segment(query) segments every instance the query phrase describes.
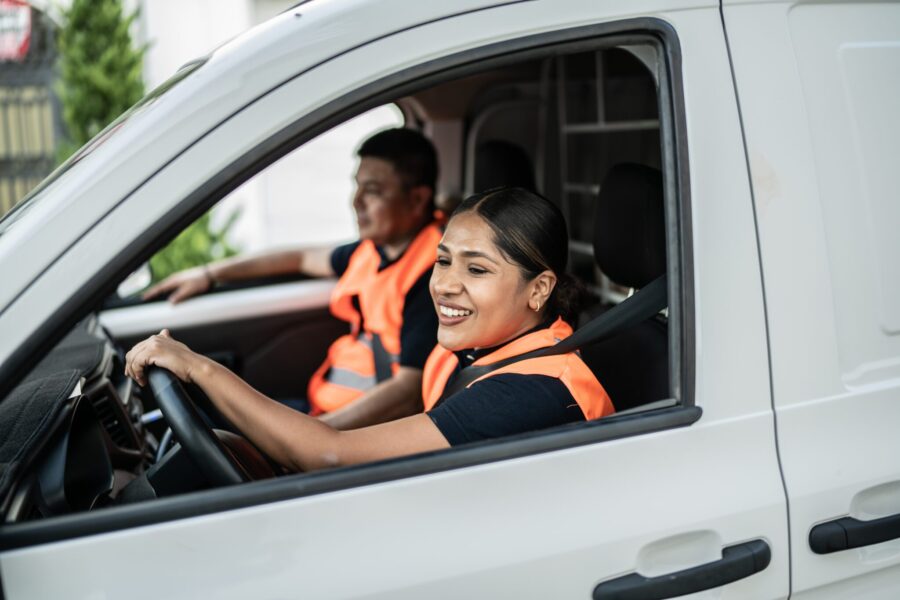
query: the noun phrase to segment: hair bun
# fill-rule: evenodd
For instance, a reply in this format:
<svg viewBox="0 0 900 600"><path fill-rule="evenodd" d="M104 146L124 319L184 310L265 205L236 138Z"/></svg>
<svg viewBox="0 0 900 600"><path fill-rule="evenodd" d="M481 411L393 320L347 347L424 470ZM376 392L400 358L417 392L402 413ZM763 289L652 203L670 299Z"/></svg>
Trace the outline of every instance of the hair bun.
<svg viewBox="0 0 900 600"><path fill-rule="evenodd" d="M566 321L574 325L577 321L578 315L584 304L587 294L584 285L578 280L574 278L567 273L562 273L557 276L558 280L550 299L550 309L555 312Z"/></svg>

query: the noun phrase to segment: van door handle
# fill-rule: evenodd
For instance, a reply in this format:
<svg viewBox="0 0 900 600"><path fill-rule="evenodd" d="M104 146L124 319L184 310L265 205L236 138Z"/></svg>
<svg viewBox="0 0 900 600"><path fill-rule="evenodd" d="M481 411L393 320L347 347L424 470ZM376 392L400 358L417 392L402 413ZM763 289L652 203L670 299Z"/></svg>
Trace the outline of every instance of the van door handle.
<svg viewBox="0 0 900 600"><path fill-rule="evenodd" d="M813 526L809 534L809 546L815 554L827 554L844 550L866 546L900 538L900 513L873 520L863 521L850 517L840 518Z"/></svg>
<svg viewBox="0 0 900 600"><path fill-rule="evenodd" d="M697 592L725 585L764 570L770 564L771 554L769 545L762 539L722 548L722 559L680 571L650 578L634 573L603 582L596 586L593 593L594 600L618 599L658 600Z"/></svg>

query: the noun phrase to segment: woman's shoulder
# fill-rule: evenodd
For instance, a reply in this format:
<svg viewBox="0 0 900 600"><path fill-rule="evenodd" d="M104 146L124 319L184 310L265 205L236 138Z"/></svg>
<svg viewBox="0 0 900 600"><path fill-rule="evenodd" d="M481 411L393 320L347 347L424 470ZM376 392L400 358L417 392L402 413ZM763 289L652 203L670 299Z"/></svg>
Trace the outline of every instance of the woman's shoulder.
<svg viewBox="0 0 900 600"><path fill-rule="evenodd" d="M573 399L578 402L587 418L594 419L613 413L614 409L607 393L592 371L576 352L519 361L498 370L493 377L506 376L517 374L526 378L519 381L518 385L529 385L533 387L541 387L558 395ZM546 379L552 379L555 383L549 383ZM487 382L491 377L482 380Z"/></svg>
<svg viewBox="0 0 900 600"><path fill-rule="evenodd" d="M515 362L496 370L494 376L516 374L534 376L544 376L558 379L572 368L580 368L584 363L576 353L566 353L526 359Z"/></svg>

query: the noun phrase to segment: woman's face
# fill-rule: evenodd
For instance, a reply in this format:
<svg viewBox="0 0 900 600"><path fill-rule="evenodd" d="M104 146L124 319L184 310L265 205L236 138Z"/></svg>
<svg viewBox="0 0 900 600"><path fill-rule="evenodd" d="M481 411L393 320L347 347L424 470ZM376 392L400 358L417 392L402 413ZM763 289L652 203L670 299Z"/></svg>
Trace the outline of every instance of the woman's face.
<svg viewBox="0 0 900 600"><path fill-rule="evenodd" d="M541 313L533 309L544 304L555 282L554 278L548 289L537 280L546 279L545 274L530 282L525 281L518 266L508 261L494 243L492 229L476 212L467 212L453 218L448 225L437 252L437 259L430 282L430 290L439 319L438 342L445 348L454 351L470 348L487 348L502 344L535 327L541 321Z"/></svg>

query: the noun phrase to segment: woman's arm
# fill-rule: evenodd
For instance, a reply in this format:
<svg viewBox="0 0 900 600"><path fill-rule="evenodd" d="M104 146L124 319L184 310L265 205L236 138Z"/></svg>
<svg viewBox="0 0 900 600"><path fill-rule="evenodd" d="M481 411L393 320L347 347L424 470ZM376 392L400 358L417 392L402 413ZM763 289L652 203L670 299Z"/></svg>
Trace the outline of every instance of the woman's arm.
<svg viewBox="0 0 900 600"><path fill-rule="evenodd" d="M145 367L151 365L167 368L181 380L197 384L227 419L239 427L243 434L274 460L289 468L304 471L359 463L445 448L450 445L427 415L421 414L374 426L350 431L338 431L318 420L267 398L223 366L194 352L170 336L166 329L159 334L139 343L126 355L126 373L141 385L146 384Z"/></svg>

